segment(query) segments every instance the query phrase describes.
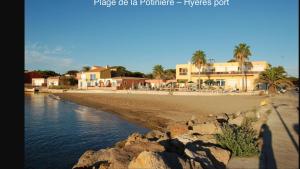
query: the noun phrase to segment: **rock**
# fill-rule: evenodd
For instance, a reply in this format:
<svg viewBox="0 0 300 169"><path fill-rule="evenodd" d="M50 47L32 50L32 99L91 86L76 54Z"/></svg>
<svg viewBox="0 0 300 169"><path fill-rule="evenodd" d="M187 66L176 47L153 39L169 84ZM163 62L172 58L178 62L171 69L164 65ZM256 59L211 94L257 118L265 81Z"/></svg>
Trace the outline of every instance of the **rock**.
<svg viewBox="0 0 300 169"><path fill-rule="evenodd" d="M156 142L138 142L133 144L128 145L123 148L125 151L133 153L135 155L137 155L143 151L161 152L165 151L165 147L160 144Z"/></svg>
<svg viewBox="0 0 300 169"><path fill-rule="evenodd" d="M72 169L81 168L85 168L92 167L97 161L97 159L96 152L92 150L89 150L85 152L79 159L76 165L72 167L74 168Z"/></svg>
<svg viewBox="0 0 300 169"><path fill-rule="evenodd" d="M128 168L129 169L143 169L141 168L150 169L170 169L165 163L162 157L158 154L154 152L143 151L134 159L129 163Z"/></svg>
<svg viewBox="0 0 300 169"><path fill-rule="evenodd" d="M210 146L212 147L207 147L210 151L211 155L219 162L223 163L226 166L227 165L230 158L231 153L230 152L230 151L214 146Z"/></svg>
<svg viewBox="0 0 300 169"><path fill-rule="evenodd" d="M184 151L187 156L193 160L198 162L202 164L200 165L204 167L202 168L209 169L215 169L213 162L209 159L204 151L193 151L187 148L186 147L185 151Z"/></svg>
<svg viewBox="0 0 300 169"><path fill-rule="evenodd" d="M134 133L132 134L128 137L126 143L124 144L126 145L124 146L129 145L135 142L147 142L148 140L139 133Z"/></svg>
<svg viewBox="0 0 300 169"><path fill-rule="evenodd" d="M184 125L186 124L177 123L173 123L175 124L171 124L168 126L168 130L170 133L170 135L172 138L177 136L180 135L184 134L188 132L188 126Z"/></svg>
<svg viewBox="0 0 300 169"><path fill-rule="evenodd" d="M195 124L195 121L193 120L189 120L189 122L188 120L186 124L189 126L191 126Z"/></svg>
<svg viewBox="0 0 300 169"><path fill-rule="evenodd" d="M221 127L215 122L209 122L205 123L197 124L193 126L193 131L192 129L191 133L197 133L202 135L209 134L218 134L222 133Z"/></svg>
<svg viewBox="0 0 300 169"><path fill-rule="evenodd" d="M128 165L131 160L134 156L134 153L126 151L122 150L124 149L111 148L109 149L103 149L98 151L96 155L97 157L97 161L101 163L106 162L104 163L109 163L109 169L120 169L127 168Z"/></svg>
<svg viewBox="0 0 300 169"><path fill-rule="evenodd" d="M199 142L195 142L187 144L186 147L185 151L184 151L187 156L201 163L203 168L218 168L225 169L226 165L228 162L230 158L230 151L226 150L214 145L201 142L202 141L197 141Z"/></svg>
<svg viewBox="0 0 300 169"><path fill-rule="evenodd" d="M225 113L223 114L221 114L216 116L216 120L220 123L224 123L228 122L229 118L227 114Z"/></svg>
<svg viewBox="0 0 300 169"><path fill-rule="evenodd" d="M152 130L146 134L145 137L150 140L157 140L163 137L164 137L164 133L160 131L156 130Z"/></svg>
<svg viewBox="0 0 300 169"><path fill-rule="evenodd" d="M114 147L119 148L123 148L124 147L126 142L127 142L127 140L123 140L118 142L117 142Z"/></svg>
<svg viewBox="0 0 300 169"><path fill-rule="evenodd" d="M172 152L177 154L182 155L185 147L185 145L177 139L167 139L169 140L164 140L159 142L160 144L164 146L167 152Z"/></svg>
<svg viewBox="0 0 300 169"><path fill-rule="evenodd" d="M177 139L185 145L188 143L189 143L201 140L201 141L205 143L209 143L216 144L217 142L214 135L197 135L186 133L188 134L184 134L180 136L174 137Z"/></svg>
<svg viewBox="0 0 300 169"><path fill-rule="evenodd" d="M229 119L228 122L229 124L233 124L239 126L241 126L244 120L244 116L240 115L240 116L235 117L237 118Z"/></svg>
<svg viewBox="0 0 300 169"><path fill-rule="evenodd" d="M161 156L167 165L169 167L173 169L181 169L179 168L186 169L202 169L201 164L199 162L189 159L184 159L180 156L175 153L165 152L159 154L161 155Z"/></svg>

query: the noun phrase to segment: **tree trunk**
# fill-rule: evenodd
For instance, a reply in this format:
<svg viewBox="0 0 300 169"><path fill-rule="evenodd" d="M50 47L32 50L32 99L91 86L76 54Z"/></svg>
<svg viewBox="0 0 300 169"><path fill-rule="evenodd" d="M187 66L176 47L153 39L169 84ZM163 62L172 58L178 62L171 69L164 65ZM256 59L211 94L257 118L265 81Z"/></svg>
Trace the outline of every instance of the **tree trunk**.
<svg viewBox="0 0 300 169"><path fill-rule="evenodd" d="M200 91L200 68L202 67L199 67L199 74L198 85L199 93Z"/></svg>

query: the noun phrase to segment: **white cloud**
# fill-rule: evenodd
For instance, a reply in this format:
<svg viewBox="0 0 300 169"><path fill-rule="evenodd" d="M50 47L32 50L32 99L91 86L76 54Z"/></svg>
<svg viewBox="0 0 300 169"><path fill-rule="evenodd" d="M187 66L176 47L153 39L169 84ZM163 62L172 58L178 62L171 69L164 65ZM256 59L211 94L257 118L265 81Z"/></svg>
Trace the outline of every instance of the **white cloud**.
<svg viewBox="0 0 300 169"><path fill-rule="evenodd" d="M27 45L29 46L25 46L25 67L31 69L49 69L51 70L63 72L70 69L74 68L74 63L73 59L66 55L69 53L62 47L58 46L54 48L50 48L46 45L43 45L39 43L34 43L32 44Z"/></svg>

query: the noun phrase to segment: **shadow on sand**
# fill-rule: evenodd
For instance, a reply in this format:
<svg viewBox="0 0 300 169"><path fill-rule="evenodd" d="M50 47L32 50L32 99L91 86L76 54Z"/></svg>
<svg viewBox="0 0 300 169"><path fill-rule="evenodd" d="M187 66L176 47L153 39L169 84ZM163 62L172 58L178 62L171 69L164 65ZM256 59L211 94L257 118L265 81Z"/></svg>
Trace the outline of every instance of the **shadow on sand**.
<svg viewBox="0 0 300 169"><path fill-rule="evenodd" d="M278 107L283 106L287 105L286 104L274 105L272 102L272 105L276 112L286 131L292 142L294 146L297 151L298 152L299 152L299 148L296 142L287 126L282 117L280 114L279 110L278 112Z"/></svg>
<svg viewBox="0 0 300 169"><path fill-rule="evenodd" d="M263 142L262 151L259 160L259 169L277 169L276 161L274 155L272 144L272 134L267 124L264 124L261 129L263 134Z"/></svg>

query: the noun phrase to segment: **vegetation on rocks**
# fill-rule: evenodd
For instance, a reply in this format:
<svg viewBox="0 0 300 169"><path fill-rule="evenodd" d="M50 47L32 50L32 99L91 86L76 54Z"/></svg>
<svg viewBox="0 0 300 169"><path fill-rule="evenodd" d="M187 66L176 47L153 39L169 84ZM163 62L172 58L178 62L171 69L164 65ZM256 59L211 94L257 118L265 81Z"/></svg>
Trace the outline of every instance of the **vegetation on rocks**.
<svg viewBox="0 0 300 169"><path fill-rule="evenodd" d="M250 126L250 121L247 122L245 122L240 126L227 124L223 124L222 128L223 134L218 134L217 133L216 138L219 144L224 148L226 148L232 151L233 156L235 156L244 157L257 155L259 152L258 144L257 142L256 133Z"/></svg>

